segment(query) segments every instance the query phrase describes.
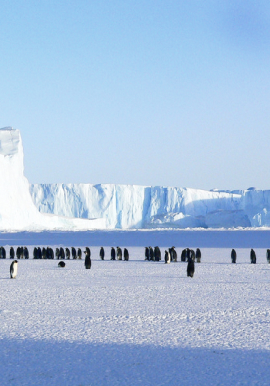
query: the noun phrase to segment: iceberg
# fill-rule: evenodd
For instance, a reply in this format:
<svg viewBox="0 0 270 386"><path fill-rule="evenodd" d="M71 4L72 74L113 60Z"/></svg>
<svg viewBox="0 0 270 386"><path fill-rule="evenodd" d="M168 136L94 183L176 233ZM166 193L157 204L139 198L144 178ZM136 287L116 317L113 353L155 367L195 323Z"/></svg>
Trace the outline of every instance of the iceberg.
<svg viewBox="0 0 270 386"><path fill-rule="evenodd" d="M30 184L24 175L23 154L23 148L20 132L10 127L0 128L0 168L2 187L0 194L0 230L18 231L23 230L79 230L102 229L143 229L176 228L180 229L195 228L233 228L270 227L270 190L258 190L254 188L233 191L213 189L208 191L196 189L171 187L106 184Z"/></svg>
<svg viewBox="0 0 270 386"><path fill-rule="evenodd" d="M29 189L29 182L24 176L23 153L23 149L21 137L19 130L16 130L11 127L0 128L0 173L1 179L0 202L0 230L10 231L27 230L75 230L80 229L85 230L104 227L104 219L88 220L74 219L56 216L51 214L45 214L40 213L34 204Z"/></svg>

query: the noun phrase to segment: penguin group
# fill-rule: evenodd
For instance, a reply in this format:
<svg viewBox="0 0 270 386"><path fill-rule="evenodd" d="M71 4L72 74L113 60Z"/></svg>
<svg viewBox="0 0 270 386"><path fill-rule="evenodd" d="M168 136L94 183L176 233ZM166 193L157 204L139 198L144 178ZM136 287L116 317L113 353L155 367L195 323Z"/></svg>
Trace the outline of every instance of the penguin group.
<svg viewBox="0 0 270 386"><path fill-rule="evenodd" d="M118 246L116 248L112 247L111 248L111 256L110 260L121 260L128 261L129 259L129 252L127 248L124 248L123 252L122 249L122 248Z"/></svg>
<svg viewBox="0 0 270 386"><path fill-rule="evenodd" d="M57 259L59 260L82 259L82 248L77 249L73 247L58 247L54 250L50 247L44 248L34 247L33 252L33 259ZM185 248L181 252L180 262L187 262L187 276L193 278L195 271L195 262L200 263L202 254L198 247L195 251L189 248ZM10 278L16 278L18 269L18 260L22 259L29 260L29 251L27 247L19 246L15 248L11 245L9 252L9 257L13 260L16 256L16 260L13 261L10 266ZM158 246L152 247L150 246L145 248L144 258L148 261L154 261L158 262L162 260L161 255L161 251ZM129 253L128 248L115 247L111 247L111 260L120 260L129 261ZM177 253L174 245L173 246L165 250L164 259L165 264L169 264L172 262L177 262ZM85 256L84 263L85 269L91 269L91 252L89 247L86 247L84 252ZM253 247L250 251L250 264L256 264L257 258ZM0 246L0 259L7 259L7 254L6 249L2 246ZM231 251L231 262L236 265L237 255L236 250L233 248ZM100 247L99 256L101 260L105 260L105 252L104 247ZM270 265L270 249L266 249L266 260ZM58 267L64 268L66 264L60 260Z"/></svg>

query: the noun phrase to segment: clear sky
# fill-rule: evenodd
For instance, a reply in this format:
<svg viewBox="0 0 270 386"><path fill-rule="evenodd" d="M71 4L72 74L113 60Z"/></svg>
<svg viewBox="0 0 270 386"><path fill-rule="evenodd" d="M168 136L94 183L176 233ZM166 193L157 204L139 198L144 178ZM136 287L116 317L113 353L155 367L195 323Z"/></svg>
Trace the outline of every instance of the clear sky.
<svg viewBox="0 0 270 386"><path fill-rule="evenodd" d="M108 183L173 186L198 188L243 189L253 186L262 189L270 189L270 2L258 0L112 0L38 0L0 0L0 127L11 126L21 131L25 157L25 174L31 183Z"/></svg>

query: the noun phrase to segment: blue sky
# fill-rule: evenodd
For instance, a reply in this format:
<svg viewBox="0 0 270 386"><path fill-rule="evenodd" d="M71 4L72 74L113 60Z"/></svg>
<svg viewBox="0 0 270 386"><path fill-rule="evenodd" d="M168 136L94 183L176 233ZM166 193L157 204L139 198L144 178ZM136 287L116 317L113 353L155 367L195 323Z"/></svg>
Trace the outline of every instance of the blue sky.
<svg viewBox="0 0 270 386"><path fill-rule="evenodd" d="M31 183L79 182L86 183L110 183L188 187L206 189L243 189L253 186L263 189L269 189L270 144L270 44L270 1L233 0L177 1L168 0L56 1L0 1L0 127L11 126L21 131L25 156L25 174Z"/></svg>

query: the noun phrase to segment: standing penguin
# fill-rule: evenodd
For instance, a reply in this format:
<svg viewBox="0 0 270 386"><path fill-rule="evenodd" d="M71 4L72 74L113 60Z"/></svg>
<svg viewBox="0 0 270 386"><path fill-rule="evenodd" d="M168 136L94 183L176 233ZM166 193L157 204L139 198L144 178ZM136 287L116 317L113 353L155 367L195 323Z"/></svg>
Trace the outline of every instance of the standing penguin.
<svg viewBox="0 0 270 386"><path fill-rule="evenodd" d="M231 254L231 259L232 263L234 263L235 265L237 256L235 249L232 249Z"/></svg>
<svg viewBox="0 0 270 386"><path fill-rule="evenodd" d="M200 263L201 261L201 252L199 248L197 248L196 251L196 259L197 263Z"/></svg>
<svg viewBox="0 0 270 386"><path fill-rule="evenodd" d="M25 259L29 259L29 252L27 247L24 247L23 250L23 255Z"/></svg>
<svg viewBox="0 0 270 386"><path fill-rule="evenodd" d="M14 248L12 247L10 247L10 259L14 259L15 253Z"/></svg>
<svg viewBox="0 0 270 386"><path fill-rule="evenodd" d="M193 277L194 275L195 269L195 265L194 261L191 256L190 256L188 260L187 269L187 276L189 277Z"/></svg>
<svg viewBox="0 0 270 386"><path fill-rule="evenodd" d="M91 252L89 247L86 247L86 250L84 251L85 255L85 268L87 269L91 269Z"/></svg>
<svg viewBox="0 0 270 386"><path fill-rule="evenodd" d="M268 263L270 263L270 249L267 249L266 254L266 258Z"/></svg>
<svg viewBox="0 0 270 386"><path fill-rule="evenodd" d="M124 260L127 261L129 260L129 253L127 248L124 248Z"/></svg>
<svg viewBox="0 0 270 386"><path fill-rule="evenodd" d="M160 261L161 259L161 252L159 247L157 246L155 246L154 249L154 261Z"/></svg>
<svg viewBox="0 0 270 386"><path fill-rule="evenodd" d="M114 247L111 247L111 260L115 260L115 258L116 254L115 249Z"/></svg>
<svg viewBox="0 0 270 386"><path fill-rule="evenodd" d="M102 246L100 249L100 259L103 260L104 260L105 254L104 248Z"/></svg>
<svg viewBox="0 0 270 386"><path fill-rule="evenodd" d="M70 259L70 249L69 248L65 248L66 259Z"/></svg>
<svg viewBox="0 0 270 386"><path fill-rule="evenodd" d="M171 260L170 251L169 253L166 249L165 252L165 264L170 264Z"/></svg>
<svg viewBox="0 0 270 386"><path fill-rule="evenodd" d="M181 262L185 262L186 260L186 254L187 250L185 249L183 249L181 255Z"/></svg>
<svg viewBox="0 0 270 386"><path fill-rule="evenodd" d="M174 246L170 248L169 247L169 252L171 257L171 261L173 262L177 262L177 251L176 253L175 248Z"/></svg>
<svg viewBox="0 0 270 386"><path fill-rule="evenodd" d="M17 260L15 260L11 263L10 268L10 278L16 278L17 274L17 270L18 264Z"/></svg>
<svg viewBox="0 0 270 386"><path fill-rule="evenodd" d="M122 249L119 247L117 247L117 260L122 260Z"/></svg>
<svg viewBox="0 0 270 386"><path fill-rule="evenodd" d="M82 257L82 253L81 248L78 248L78 254L77 252L78 258L79 259L83 258Z"/></svg>
<svg viewBox="0 0 270 386"><path fill-rule="evenodd" d="M73 247L71 247L72 258L75 259L77 259L76 249Z"/></svg>
<svg viewBox="0 0 270 386"><path fill-rule="evenodd" d="M256 264L256 254L254 250L252 249L251 248L250 255L251 264Z"/></svg>
<svg viewBox="0 0 270 386"><path fill-rule="evenodd" d="M150 257L149 251L149 247L145 247L145 260L148 260L149 262L149 255Z"/></svg>

